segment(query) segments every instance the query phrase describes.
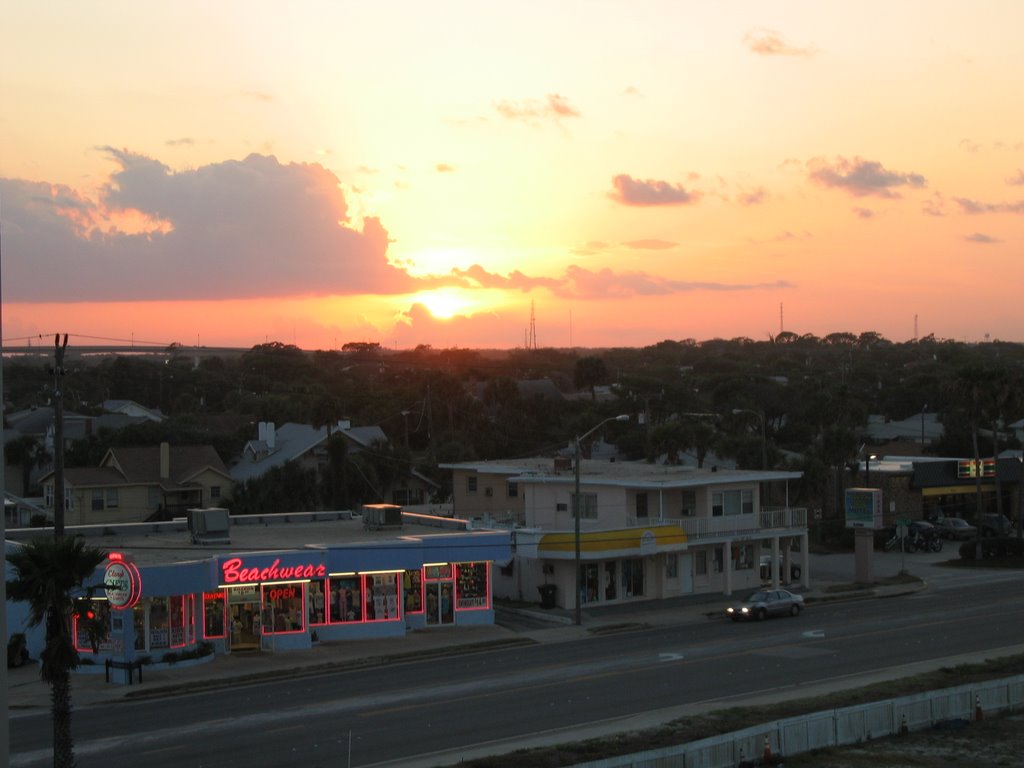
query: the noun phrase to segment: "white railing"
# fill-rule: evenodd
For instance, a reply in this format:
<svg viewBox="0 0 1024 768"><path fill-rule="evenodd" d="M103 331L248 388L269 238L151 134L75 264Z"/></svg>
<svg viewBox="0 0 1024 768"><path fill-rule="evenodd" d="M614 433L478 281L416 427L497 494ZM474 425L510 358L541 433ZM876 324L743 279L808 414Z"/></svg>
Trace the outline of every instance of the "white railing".
<svg viewBox="0 0 1024 768"><path fill-rule="evenodd" d="M689 540L714 539L777 533L794 534L806 532L807 520L807 508L780 508L766 510L753 514L710 517L692 517L667 519L663 521L679 525L686 533ZM630 527L639 527L648 526L657 521L653 518L631 518Z"/></svg>

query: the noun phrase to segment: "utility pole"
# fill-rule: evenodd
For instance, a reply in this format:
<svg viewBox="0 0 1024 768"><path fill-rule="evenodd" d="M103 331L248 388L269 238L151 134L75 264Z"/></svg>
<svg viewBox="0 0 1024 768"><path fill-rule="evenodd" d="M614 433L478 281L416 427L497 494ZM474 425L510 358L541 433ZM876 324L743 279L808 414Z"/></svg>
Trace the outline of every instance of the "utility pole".
<svg viewBox="0 0 1024 768"><path fill-rule="evenodd" d="M64 334L62 343L60 334L55 334L54 401L54 534L56 539L61 539L64 533L65 511L64 472L63 397L64 356L68 342L68 335Z"/></svg>

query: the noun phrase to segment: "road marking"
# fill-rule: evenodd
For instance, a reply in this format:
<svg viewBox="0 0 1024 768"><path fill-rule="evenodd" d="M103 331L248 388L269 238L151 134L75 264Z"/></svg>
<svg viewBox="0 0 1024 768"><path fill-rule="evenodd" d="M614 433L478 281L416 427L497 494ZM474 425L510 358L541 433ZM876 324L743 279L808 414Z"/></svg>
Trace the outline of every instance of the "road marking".
<svg viewBox="0 0 1024 768"><path fill-rule="evenodd" d="M674 653L661 653L659 655L660 661L667 662L682 660L686 657L682 654Z"/></svg>
<svg viewBox="0 0 1024 768"><path fill-rule="evenodd" d="M811 630L802 633L802 636L808 638L824 638L825 636L824 630Z"/></svg>

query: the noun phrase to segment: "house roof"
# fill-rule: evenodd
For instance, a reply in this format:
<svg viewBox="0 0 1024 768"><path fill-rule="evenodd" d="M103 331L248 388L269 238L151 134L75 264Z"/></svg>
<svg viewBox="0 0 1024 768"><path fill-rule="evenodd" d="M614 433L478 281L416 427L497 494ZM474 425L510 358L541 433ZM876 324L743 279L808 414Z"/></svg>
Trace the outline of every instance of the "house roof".
<svg viewBox="0 0 1024 768"><path fill-rule="evenodd" d="M328 435L327 427L316 428L306 424L286 423L277 428L273 427L273 439L252 440L247 443L242 455L231 467L230 474L238 483L261 476L273 468L282 466L287 462L298 459L327 441ZM360 448L368 448L378 441L388 442L387 436L379 426L347 427L332 427L332 434L342 434Z"/></svg>
<svg viewBox="0 0 1024 768"><path fill-rule="evenodd" d="M148 408L132 400L118 399L107 399L102 404L102 408L111 413L123 414L130 416L140 416L149 421L160 422L164 421L165 417L159 409L154 409Z"/></svg>
<svg viewBox="0 0 1024 768"><path fill-rule="evenodd" d="M210 470L229 477L227 469L217 453L211 446L169 446L169 472L166 478L160 476L160 456L161 446L134 446L109 449L100 466L115 468L123 475L125 483L159 485L166 488L179 487L190 484L196 476L205 471Z"/></svg>
<svg viewBox="0 0 1024 768"><path fill-rule="evenodd" d="M595 461L583 459L580 464L581 480L588 484L664 490L678 488L724 485L739 483L763 482L800 479L802 472L788 471L770 471L702 468L651 464L644 462ZM571 466L564 469L555 469L554 461L549 458L530 458L439 465L444 469L475 471L480 474L504 475L506 479L522 483L575 483L575 474Z"/></svg>
<svg viewBox="0 0 1024 768"><path fill-rule="evenodd" d="M936 413L926 412L922 414L916 414L906 419L895 421L870 420L862 432L872 440L880 441L891 441L904 439L927 442L935 442L942 437L944 429Z"/></svg>

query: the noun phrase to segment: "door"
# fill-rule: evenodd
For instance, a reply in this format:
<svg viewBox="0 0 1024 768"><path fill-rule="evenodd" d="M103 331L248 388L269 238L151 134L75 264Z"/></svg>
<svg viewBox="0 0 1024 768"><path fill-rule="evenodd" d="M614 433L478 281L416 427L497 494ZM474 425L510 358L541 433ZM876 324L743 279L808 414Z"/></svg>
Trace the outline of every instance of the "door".
<svg viewBox="0 0 1024 768"><path fill-rule="evenodd" d="M449 625L454 623L453 600L453 582L449 580L442 581L428 582L425 587L425 595L426 605L425 610L427 626Z"/></svg>

